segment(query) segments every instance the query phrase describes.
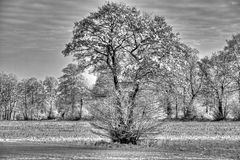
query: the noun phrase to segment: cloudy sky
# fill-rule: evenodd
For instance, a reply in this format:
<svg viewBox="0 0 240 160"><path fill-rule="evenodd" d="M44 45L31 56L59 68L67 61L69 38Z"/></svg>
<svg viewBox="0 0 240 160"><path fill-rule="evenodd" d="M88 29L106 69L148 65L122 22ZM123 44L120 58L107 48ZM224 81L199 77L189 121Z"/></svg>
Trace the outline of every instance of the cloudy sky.
<svg viewBox="0 0 240 160"><path fill-rule="evenodd" d="M98 7L106 2L103 0L0 0L0 71L16 74L19 78L34 77L42 79L50 75L57 77L61 76L61 71L67 64L71 62L71 57L66 58L62 56L61 52L64 48L64 45L71 40L73 24L76 21L80 20L91 12L96 11ZM175 32L179 32L183 41L200 51L200 56L210 55L214 51L222 49L225 44L225 40L230 38L234 34L240 31L240 0L127 0L118 1L123 2L131 6L135 6L142 11L166 17L167 22L172 25Z"/></svg>

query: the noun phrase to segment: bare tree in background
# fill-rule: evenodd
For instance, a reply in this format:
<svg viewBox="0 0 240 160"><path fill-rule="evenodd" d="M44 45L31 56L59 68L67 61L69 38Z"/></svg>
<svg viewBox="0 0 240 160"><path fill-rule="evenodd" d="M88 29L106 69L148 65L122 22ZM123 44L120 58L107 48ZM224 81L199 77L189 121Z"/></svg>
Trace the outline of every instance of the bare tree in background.
<svg viewBox="0 0 240 160"><path fill-rule="evenodd" d="M70 119L76 119L74 120L81 119L82 117L83 98L85 94L84 77L81 75L77 65L75 64L69 64L68 66L63 69L63 76L60 77L60 82L58 88L59 93L59 97L63 106L58 106L62 108L61 109L59 108L62 115L69 110L70 110L71 114ZM74 115L77 110L79 113L77 116ZM78 106L80 106L79 109L79 111L78 110Z"/></svg>
<svg viewBox="0 0 240 160"><path fill-rule="evenodd" d="M206 57L201 60L200 67L204 80L204 86L203 88L212 95L213 95L216 100L217 108L216 106L215 111L213 115L215 120L222 120L226 119L227 115L227 107L224 102L225 98L226 100L229 92L233 81L231 78L231 71L228 56L225 52L221 51L212 55L210 58Z"/></svg>
<svg viewBox="0 0 240 160"><path fill-rule="evenodd" d="M58 82L56 78L54 77L46 77L44 81L43 80L43 84L45 88L46 100L49 107L49 108L46 114L47 114L47 119L51 119L55 118L55 115L53 113L53 107L55 106L57 95Z"/></svg>

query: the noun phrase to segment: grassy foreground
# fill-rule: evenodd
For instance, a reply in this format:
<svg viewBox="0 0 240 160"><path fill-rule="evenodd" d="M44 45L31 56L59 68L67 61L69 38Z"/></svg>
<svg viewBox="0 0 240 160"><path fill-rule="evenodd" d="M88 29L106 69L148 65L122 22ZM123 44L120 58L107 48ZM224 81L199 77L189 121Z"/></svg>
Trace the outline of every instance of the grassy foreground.
<svg viewBox="0 0 240 160"><path fill-rule="evenodd" d="M68 121L4 121L0 122L0 141L23 142L76 142L74 143L86 141L87 142L100 140L101 138L91 133L91 127L89 123L88 122L72 121L74 122Z"/></svg>
<svg viewBox="0 0 240 160"><path fill-rule="evenodd" d="M141 141L142 146L131 146L98 142L101 140L106 140L91 133L91 127L88 122L50 121L0 121L0 143L7 143L11 142L23 144L29 143L41 145L45 144L62 145L74 145L95 147L94 153L101 149L103 153L112 153L113 158L119 150L123 153L127 153L131 150L137 153L143 153L138 150L145 150L146 154L151 154L148 150L152 148L151 152L157 153L162 156L166 153L171 155L170 160L175 154L180 155L180 159L184 157L194 157L210 159L240 159L240 122L166 122L159 128L159 132L158 134Z"/></svg>
<svg viewBox="0 0 240 160"><path fill-rule="evenodd" d="M67 142L98 141L104 138L98 136L91 133L91 127L89 123L85 121L35 121L0 121L0 141L23 141L54 142L69 141ZM158 133L154 136L150 139L167 140L211 140L240 140L240 122L184 122L176 121L178 122L171 121L173 122L164 122L160 128L159 126Z"/></svg>

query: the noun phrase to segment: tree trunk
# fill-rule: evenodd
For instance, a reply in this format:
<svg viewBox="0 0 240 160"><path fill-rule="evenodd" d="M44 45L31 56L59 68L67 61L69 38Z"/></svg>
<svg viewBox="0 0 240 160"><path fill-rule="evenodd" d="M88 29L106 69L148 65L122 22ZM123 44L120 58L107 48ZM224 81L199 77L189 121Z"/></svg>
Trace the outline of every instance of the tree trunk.
<svg viewBox="0 0 240 160"><path fill-rule="evenodd" d="M50 106L50 109L48 115L48 119L51 119L52 117L52 106Z"/></svg>
<svg viewBox="0 0 240 160"><path fill-rule="evenodd" d="M193 111L193 104L195 99L195 95L194 94L191 98L191 99L189 103L186 108L186 112L185 117L186 119L190 119L194 118Z"/></svg>
<svg viewBox="0 0 240 160"><path fill-rule="evenodd" d="M36 109L37 109L36 113L37 111L37 115L35 116L37 116L37 120L39 120L39 105L38 103Z"/></svg>
<svg viewBox="0 0 240 160"><path fill-rule="evenodd" d="M71 114L72 118L74 118L74 112L75 102L75 98L73 94L72 95L72 100L71 111L72 109Z"/></svg>
<svg viewBox="0 0 240 160"><path fill-rule="evenodd" d="M240 72L238 72L238 77L237 81L238 89L238 100L240 106Z"/></svg>
<svg viewBox="0 0 240 160"><path fill-rule="evenodd" d="M74 102L72 102L71 111L71 115L73 119L74 116Z"/></svg>
<svg viewBox="0 0 240 160"><path fill-rule="evenodd" d="M119 120L119 124L121 125L125 125L123 117L122 107L121 100L121 92L119 84L118 78L114 70L112 72L114 73L112 73L113 75L114 87L117 93L116 102L117 100L117 106L119 107L116 107L116 111L118 115L117 115Z"/></svg>
<svg viewBox="0 0 240 160"><path fill-rule="evenodd" d="M26 109L23 114L23 119L25 120L29 120L28 115Z"/></svg>
<svg viewBox="0 0 240 160"><path fill-rule="evenodd" d="M28 113L27 115L28 110L27 101L27 96L25 92L24 101L24 110L25 114L24 115L24 120L28 120Z"/></svg>
<svg viewBox="0 0 240 160"><path fill-rule="evenodd" d="M79 118L81 121L82 117L82 111L83 103L83 99L81 97L80 102L80 107Z"/></svg>
<svg viewBox="0 0 240 160"><path fill-rule="evenodd" d="M5 104L4 108L5 112L4 110L4 120L7 120L7 108Z"/></svg>
<svg viewBox="0 0 240 160"><path fill-rule="evenodd" d="M222 119L226 118L224 116L223 106L223 102L224 88L222 84L221 89L221 95L219 96L218 94L218 106L219 112L222 117Z"/></svg>
<svg viewBox="0 0 240 160"><path fill-rule="evenodd" d="M178 119L178 98L176 96L176 101L175 110L176 108L175 118Z"/></svg>
<svg viewBox="0 0 240 160"><path fill-rule="evenodd" d="M33 113L32 108L30 114L31 112L31 120L33 120Z"/></svg>
<svg viewBox="0 0 240 160"><path fill-rule="evenodd" d="M218 120L224 120L225 118L224 114L223 105L222 96L217 95L216 99L217 97L217 106L215 108L214 116L214 120L220 121Z"/></svg>
<svg viewBox="0 0 240 160"><path fill-rule="evenodd" d="M61 118L64 119L65 111L61 113Z"/></svg>
<svg viewBox="0 0 240 160"><path fill-rule="evenodd" d="M223 115L223 109L222 100L220 98L218 101L218 109L220 114Z"/></svg>
<svg viewBox="0 0 240 160"><path fill-rule="evenodd" d="M51 101L50 112L50 116L52 119L53 109L53 102L51 98Z"/></svg>
<svg viewBox="0 0 240 160"><path fill-rule="evenodd" d="M166 105L165 103L166 107L166 111L167 117L169 119L171 119L172 115L172 107L171 102L169 96L170 95L166 95L165 101Z"/></svg>
<svg viewBox="0 0 240 160"><path fill-rule="evenodd" d="M13 120L16 120L15 115L16 115L16 111L14 111L13 114Z"/></svg>
<svg viewBox="0 0 240 160"><path fill-rule="evenodd" d="M5 120L9 120L9 117L8 119L9 115L8 113L9 113L8 109L7 108L5 115Z"/></svg>
<svg viewBox="0 0 240 160"><path fill-rule="evenodd" d="M240 82L238 85L238 93L239 95L238 96L238 101L240 106Z"/></svg>
<svg viewBox="0 0 240 160"><path fill-rule="evenodd" d="M47 119L52 119L52 100L50 100L50 107L49 111L47 115Z"/></svg>
<svg viewBox="0 0 240 160"><path fill-rule="evenodd" d="M10 109L9 112L9 120L11 120L12 114L12 109Z"/></svg>
<svg viewBox="0 0 240 160"><path fill-rule="evenodd" d="M186 103L186 90L184 86L183 91L183 116L186 117L187 108Z"/></svg>
<svg viewBox="0 0 240 160"><path fill-rule="evenodd" d="M133 112L136 105L135 102L136 96L139 90L139 85L137 82L134 86L133 91L130 93L129 97L130 101L129 105L130 104L129 108L129 112L127 124L127 127L131 127L131 126L133 122Z"/></svg>
<svg viewBox="0 0 240 160"><path fill-rule="evenodd" d="M120 88L120 86L117 74L117 67L116 56L116 52L111 50L111 46L109 45L106 46L107 54L109 55L108 59L111 58L111 64L107 59L107 63L109 67L110 68L112 73L114 86L115 90L117 93L118 94L116 98L117 103L118 107L116 109L117 114L119 122L119 125L125 125L123 117L123 113L122 109L121 98L122 94Z"/></svg>

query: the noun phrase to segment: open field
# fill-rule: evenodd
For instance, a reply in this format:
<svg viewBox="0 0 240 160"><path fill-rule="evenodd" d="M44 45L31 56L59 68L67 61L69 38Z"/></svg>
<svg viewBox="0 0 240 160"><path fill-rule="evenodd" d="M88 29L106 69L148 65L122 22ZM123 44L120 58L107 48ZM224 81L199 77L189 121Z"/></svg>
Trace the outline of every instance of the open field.
<svg viewBox="0 0 240 160"><path fill-rule="evenodd" d="M101 138L91 133L90 128L91 130L90 125L88 122L70 121L2 121L0 126L0 141L13 141L20 142L18 141L39 142L69 142L96 141L100 139L102 139Z"/></svg>
<svg viewBox="0 0 240 160"><path fill-rule="evenodd" d="M102 138L92 134L90 131L91 127L88 122L46 121L0 121L0 128L0 150L1 158L14 159L28 158L29 159L92 159L141 159L139 158L146 159L240 159L240 122L165 122L159 129L159 134L152 137L150 139L142 140L141 145L137 146L130 146L106 143L98 143Z"/></svg>
<svg viewBox="0 0 240 160"><path fill-rule="evenodd" d="M70 122L72 121L0 121L0 141L28 141L49 142L66 141L70 142L91 141L97 141L103 139L91 133L91 127L88 122L76 121ZM240 140L240 122L182 122L178 121L176 122L165 122L159 129L159 133L152 138L162 140L170 139L168 140L194 139L198 139L202 140L207 139L213 139Z"/></svg>

